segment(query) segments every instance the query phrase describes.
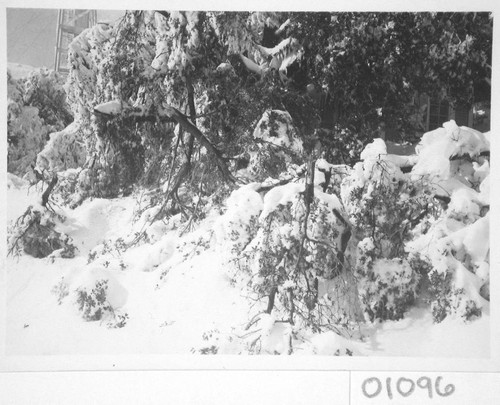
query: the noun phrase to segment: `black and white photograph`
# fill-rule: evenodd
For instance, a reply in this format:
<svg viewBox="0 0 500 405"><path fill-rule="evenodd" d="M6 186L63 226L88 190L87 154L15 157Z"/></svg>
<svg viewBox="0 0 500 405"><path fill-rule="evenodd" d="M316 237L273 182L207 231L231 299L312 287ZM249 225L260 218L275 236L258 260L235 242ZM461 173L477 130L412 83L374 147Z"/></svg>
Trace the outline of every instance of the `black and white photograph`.
<svg viewBox="0 0 500 405"><path fill-rule="evenodd" d="M4 356L8 357L181 355L191 359L212 356L322 358L327 368L338 359L399 358L489 360L493 351L490 287L490 181L492 105L493 27L495 14L489 11L234 11L165 9L108 9L6 8L6 211Z"/></svg>

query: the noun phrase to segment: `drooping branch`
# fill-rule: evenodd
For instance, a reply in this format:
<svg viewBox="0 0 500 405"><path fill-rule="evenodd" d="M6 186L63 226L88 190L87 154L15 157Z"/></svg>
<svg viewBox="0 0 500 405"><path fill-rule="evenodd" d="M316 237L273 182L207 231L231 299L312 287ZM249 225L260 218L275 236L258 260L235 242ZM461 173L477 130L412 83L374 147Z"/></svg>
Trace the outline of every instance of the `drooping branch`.
<svg viewBox="0 0 500 405"><path fill-rule="evenodd" d="M191 123L188 117L175 108L167 105L161 108L160 115L165 115L173 119L186 131L193 135L203 147L205 147L209 153L213 155L216 160L216 163L219 169L226 179L232 182L236 182L236 180L229 170L224 159L218 149L214 147L211 143L195 125Z"/></svg>
<svg viewBox="0 0 500 405"><path fill-rule="evenodd" d="M182 113L176 108L169 105L164 105L157 109L155 115L159 121L172 120L180 125L183 129L189 133L215 158L217 166L226 179L234 183L236 180L229 170L224 159L219 151L189 119L186 115ZM133 107L122 101L116 100L98 105L93 109L95 113L105 117L132 116L139 118L152 116L151 112L141 106Z"/></svg>

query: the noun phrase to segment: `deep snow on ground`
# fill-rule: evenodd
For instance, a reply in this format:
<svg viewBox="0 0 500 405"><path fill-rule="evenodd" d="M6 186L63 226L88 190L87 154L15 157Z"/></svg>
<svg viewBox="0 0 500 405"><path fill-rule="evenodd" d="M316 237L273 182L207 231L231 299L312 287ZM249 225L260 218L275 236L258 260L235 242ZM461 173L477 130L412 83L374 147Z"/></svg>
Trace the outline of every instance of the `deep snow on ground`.
<svg viewBox="0 0 500 405"><path fill-rule="evenodd" d="M221 354L237 354L243 352L242 331L249 318L250 303L240 287L233 285L225 271L220 254L214 249L203 250L183 261L179 259L175 247L194 238L189 234L180 237L177 230L170 230L153 245L145 244L131 250L124 255L129 267L122 269L113 262L104 268L101 261L87 264L88 251L108 239L115 239L130 232L135 204L134 196L110 200L93 199L73 210L61 209L68 219L57 228L70 235L79 250L74 259L53 258L37 259L25 255L7 259L6 293L7 297L6 353L10 355L57 354L136 354L141 353L188 354L216 342ZM447 319L439 324L433 324L429 308L423 305L411 309L404 320L362 325L363 341L347 340L331 332L312 336L295 351L302 355L315 354L332 355L347 348L357 355L424 357L489 357L489 336L490 318L488 312L480 319L466 324L459 319ZM124 328L108 328L105 321L84 321L71 299L73 290L101 278L110 278L110 300L119 308L117 313L128 314L128 321ZM8 222L20 216L29 204L37 203L42 191L9 174L8 187ZM69 285L70 293L58 306L57 296L50 290L63 279ZM202 235L213 228L215 217L210 217L193 236ZM279 326L268 339L268 346L280 349Z"/></svg>

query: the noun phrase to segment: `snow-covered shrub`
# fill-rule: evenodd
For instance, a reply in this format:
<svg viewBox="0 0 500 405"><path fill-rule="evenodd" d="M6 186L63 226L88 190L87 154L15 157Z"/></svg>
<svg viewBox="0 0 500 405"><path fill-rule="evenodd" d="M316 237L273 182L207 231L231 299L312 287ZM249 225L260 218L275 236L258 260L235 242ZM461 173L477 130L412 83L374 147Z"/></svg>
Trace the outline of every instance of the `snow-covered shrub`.
<svg viewBox="0 0 500 405"><path fill-rule="evenodd" d="M262 181L269 177L278 178L280 173L286 172L287 166L291 163L297 163L298 159L303 153L303 146L289 112L278 110L267 110L257 124L253 133L253 137L256 143L249 148L250 160L248 168L248 172L257 180Z"/></svg>
<svg viewBox="0 0 500 405"><path fill-rule="evenodd" d="M40 172L47 171L53 173L82 166L85 162L86 157L85 150L81 143L78 127L77 123L72 123L61 131L50 134L50 139L47 143L42 151L38 155L36 160L37 166Z"/></svg>
<svg viewBox="0 0 500 405"><path fill-rule="evenodd" d="M91 180L89 174L89 169L74 168L76 169L68 169L58 173L58 182L53 193L57 195L57 199L73 208L80 204L83 200L86 197L90 194Z"/></svg>
<svg viewBox="0 0 500 405"><path fill-rule="evenodd" d="M222 255L224 255L226 260L231 260L237 257L254 237L257 231L258 219L263 207L263 202L262 198L256 189L259 185L258 183L253 183L234 190L226 202L226 212L219 218L214 227L217 244Z"/></svg>
<svg viewBox="0 0 500 405"><path fill-rule="evenodd" d="M481 308L472 300L466 300L464 289L458 289L454 287L453 278L453 273L449 272L444 273L440 273L436 271L432 271L428 274L429 280L429 301L431 305L432 313L434 321L438 323L444 320L448 315L453 314L460 313L464 320L471 320L475 317L480 317L482 313Z"/></svg>
<svg viewBox="0 0 500 405"><path fill-rule="evenodd" d="M484 297L484 287L489 281L489 175L489 136L466 127L458 127L453 120L434 131L425 134L417 150L418 162L410 173L414 179L425 178L433 187L434 194L443 202L444 210L441 216L429 224L425 232L415 232L415 239L406 245L409 252L419 254L422 260L426 261L428 269L426 276L429 284L429 297L435 321L440 322L448 315L457 315L468 320L480 315L487 301Z"/></svg>
<svg viewBox="0 0 500 405"><path fill-rule="evenodd" d="M400 319L414 302L420 277L407 260L406 243L412 238L412 231L415 226L436 211L425 182L412 180L400 170L398 159L388 155L384 141L377 138L361 152L362 162L357 163L349 176L344 179L341 189L342 198L359 243L356 271L359 281L359 292L364 311L369 320L380 319Z"/></svg>
<svg viewBox="0 0 500 405"><path fill-rule="evenodd" d="M62 277L60 281L56 285L55 284L51 290L51 293L55 295L57 298L58 304L61 305L64 298L68 296L69 294L69 287L67 283L64 279L64 277Z"/></svg>
<svg viewBox="0 0 500 405"><path fill-rule="evenodd" d="M30 166L35 164L37 154L43 147L46 141L48 130L39 116L36 107L22 106L9 102L8 107L8 165L7 170L11 173L22 176L30 170Z"/></svg>
<svg viewBox="0 0 500 405"><path fill-rule="evenodd" d="M22 176L28 171L30 165L34 163L37 154L43 146L48 130L43 121L38 114L38 108L24 104L22 83L13 79L9 72L7 72L8 95L7 106L7 128L8 150L8 172Z"/></svg>
<svg viewBox="0 0 500 405"><path fill-rule="evenodd" d="M74 207L80 203L83 199L89 195L91 186L91 181L88 168L83 169L86 159L86 151L81 139L81 134L77 123L72 123L58 132L52 133L49 140L41 152L37 154L36 163L36 169L39 173L43 173L45 178L57 173L58 180L53 194L57 196L64 204L69 204Z"/></svg>
<svg viewBox="0 0 500 405"><path fill-rule="evenodd" d="M489 152L490 148L489 133L482 133L471 128L463 126L459 127L454 120L452 120L443 124L443 126L432 131L425 133L416 148L418 160L412 171L413 175L433 176L438 180L447 180L460 172L456 164L454 164L454 159L467 156L475 160L479 158L483 152ZM460 162L460 166L466 162Z"/></svg>
<svg viewBox="0 0 500 405"><path fill-rule="evenodd" d="M403 318L405 313L415 301L420 276L411 266L407 260L399 258L386 259L377 257L377 252L371 238L366 238L358 244L358 252L356 272L358 276L358 288L361 304L368 320L372 321L376 319L383 320L397 320Z"/></svg>
<svg viewBox="0 0 500 405"><path fill-rule="evenodd" d="M489 214L468 225L466 220L460 222L455 219L451 219L446 214L431 226L428 232L409 244L409 250L414 251L419 251L421 256L427 261L429 269L426 275L429 283L429 297L435 321L439 322L449 315L458 315L467 320L474 316L479 316L482 308L487 301L481 292L482 287L489 282Z"/></svg>
<svg viewBox="0 0 500 405"><path fill-rule="evenodd" d="M364 149L361 155L362 162L357 163L350 175L343 182L341 192L342 199L356 234L361 240L367 237L371 237L377 257L386 258L402 257L404 253L404 244L411 236L411 229L434 210L434 204L428 192L426 182L413 180L405 175L387 152L384 140L376 139Z"/></svg>
<svg viewBox="0 0 500 405"><path fill-rule="evenodd" d="M27 79L14 80L8 71L8 104L7 108L8 138L8 171L19 175L23 175L30 171L35 162L37 153L42 149L46 142L49 133L63 128L71 122L72 118L66 103L64 91L62 87L63 78L55 72L44 69L35 70Z"/></svg>
<svg viewBox="0 0 500 405"><path fill-rule="evenodd" d="M83 318L87 321L93 321L100 320L106 312L112 312L112 307L107 301L108 280L98 280L89 292L86 288L77 288L76 293L77 297L76 302L78 309L81 313Z"/></svg>
<svg viewBox="0 0 500 405"><path fill-rule="evenodd" d="M94 265L81 273L76 279L72 281L73 291L72 300L76 305L83 319L88 321L103 320L108 321L107 326L114 328L125 324L128 317L127 313L121 313L120 310L127 302L128 292L118 280L113 271L100 267Z"/></svg>
<svg viewBox="0 0 500 405"><path fill-rule="evenodd" d="M42 68L33 71L24 82L24 90L23 99L26 104L36 107L39 111L39 115L43 120L45 125L49 127L51 132L60 130L68 125L73 119L69 106L66 101L66 94L64 87L65 77L53 70Z"/></svg>
<svg viewBox="0 0 500 405"><path fill-rule="evenodd" d="M290 183L286 185L275 187L264 196L264 208L259 219L259 228L254 238L242 252L238 263L242 271L249 276L249 285L259 299L266 297L273 301L278 313L287 319L291 313L297 315L301 324L317 329L334 329L341 326L346 326L358 316L354 291L355 285L344 284L344 289L340 291L333 288L332 280L347 277L349 273L348 262L350 253L348 225L342 216L342 206L335 196L324 193L317 188L309 205L304 201L304 184Z"/></svg>
<svg viewBox="0 0 500 405"><path fill-rule="evenodd" d="M191 350L192 353L196 353L204 355L214 355L218 353L219 349L220 331L215 329L204 332L203 331L202 338L203 343L195 348L194 346Z"/></svg>
<svg viewBox="0 0 500 405"><path fill-rule="evenodd" d="M109 328L117 329L118 328L123 328L127 324L129 317L128 313L120 313L114 312L114 318L105 325Z"/></svg>
<svg viewBox="0 0 500 405"><path fill-rule="evenodd" d="M50 210L30 206L24 214L13 224L8 228L8 242L10 254L20 254L21 251L36 258L44 258L57 251L58 256L64 258L74 258L76 249L70 237L56 230L56 223L63 220Z"/></svg>

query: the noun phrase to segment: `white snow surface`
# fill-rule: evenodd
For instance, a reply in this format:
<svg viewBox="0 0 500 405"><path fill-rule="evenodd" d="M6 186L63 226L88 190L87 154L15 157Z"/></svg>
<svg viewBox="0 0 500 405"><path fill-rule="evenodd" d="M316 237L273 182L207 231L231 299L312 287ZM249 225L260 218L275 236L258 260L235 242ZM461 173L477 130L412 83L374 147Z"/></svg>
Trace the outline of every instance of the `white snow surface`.
<svg viewBox="0 0 500 405"><path fill-rule="evenodd" d="M185 259L182 247L203 237L210 241L212 232L228 220L244 224L249 218L287 201L303 188L303 184L290 184L267 194L263 201L253 185L243 187L230 198L226 212L223 216L209 218L192 233L181 236L176 228L167 229L151 244L138 245L121 258L126 268L121 267L112 252L91 263L87 263L88 252L102 245L103 241L127 236L131 229L135 201L133 196L110 200L97 199L86 201L76 209L66 209L62 212L68 219L57 228L72 237L79 250L73 259L52 258L36 259L25 255L18 258L8 258L6 262L6 353L19 355L92 354L139 354L143 353L188 354L216 343L220 354L238 354L243 352L240 335L249 318L249 303L239 287L231 283L217 242ZM361 331L365 337L363 341L341 337L334 333L312 334L304 341L295 343L294 354L345 355L346 349L358 356L461 357L489 357L489 313L484 313L481 319L466 324L460 319L448 318L440 324L434 324L428 307L415 307L402 320L363 325ZM127 314L129 318L124 328L108 328L105 320L89 322L82 319L74 301L76 288L92 287L97 280L108 280L108 301L118 314ZM8 221L14 220L32 203L40 198L40 191L14 176L8 175ZM262 347L264 353L286 353L291 326L263 316L261 321ZM484 258L480 243L475 243L475 232L484 232L485 220L477 222L474 234L462 236L461 242L479 265ZM66 285L69 293L58 306L57 296L51 291L58 284Z"/></svg>
<svg viewBox="0 0 500 405"><path fill-rule="evenodd" d="M293 199L299 192L303 192L305 187L303 183L289 183L282 186L277 186L272 189L265 195L264 200L264 205L263 210L260 216L260 220L263 220L273 211L280 205L285 205L293 200Z"/></svg>
<svg viewBox="0 0 500 405"><path fill-rule="evenodd" d="M468 127L459 127L454 120L452 120L443 124L443 126L432 131L428 132L423 135L419 144L416 148L416 152L419 157L418 161L413 170L414 175L432 174L445 179L450 176L450 163L449 158L455 156L461 156L467 154L471 156L476 156L485 151L489 151L490 147L489 136Z"/></svg>
<svg viewBox="0 0 500 405"><path fill-rule="evenodd" d="M113 200L91 200L74 210L66 210L67 221L59 228L72 237L79 251L75 259L37 259L27 256L7 260L7 352L11 354L82 354L189 353L204 343L202 336L204 332L216 329L222 333L230 333L230 326L236 326L247 319L246 304L241 298L239 290L231 287L216 252L211 250L190 260L179 263L169 271L164 280L160 282L160 274L173 259L175 247L181 242L174 230L152 245L145 244L129 250L123 259L128 268L122 270L112 256L108 255L109 265L104 268L98 260L87 265L87 252L104 241L127 233L132 227L131 222L135 201L130 197ZM118 313L128 313L129 320L124 328L108 329L105 321L85 322L78 312L74 301L76 288L91 288L97 280L108 280L108 301ZM10 177L8 219L12 220L22 213L28 204L40 197L33 188L28 195L24 182ZM68 286L69 295L58 305L56 296L51 291L61 280Z"/></svg>
<svg viewBox="0 0 500 405"><path fill-rule="evenodd" d="M122 102L118 100L113 100L108 102L102 103L94 107L94 110L107 115L119 115L122 111L123 109Z"/></svg>

